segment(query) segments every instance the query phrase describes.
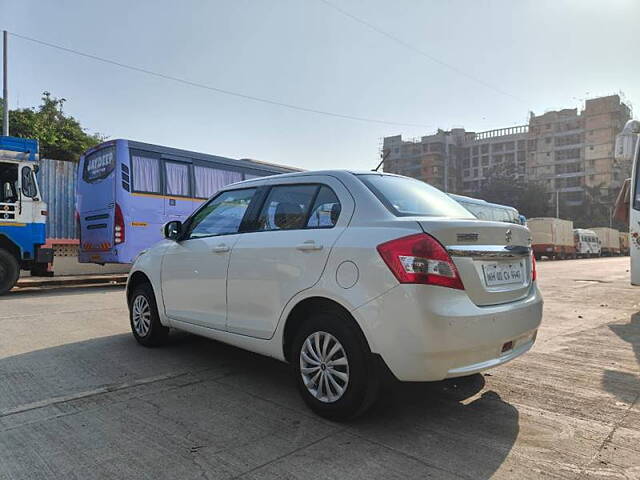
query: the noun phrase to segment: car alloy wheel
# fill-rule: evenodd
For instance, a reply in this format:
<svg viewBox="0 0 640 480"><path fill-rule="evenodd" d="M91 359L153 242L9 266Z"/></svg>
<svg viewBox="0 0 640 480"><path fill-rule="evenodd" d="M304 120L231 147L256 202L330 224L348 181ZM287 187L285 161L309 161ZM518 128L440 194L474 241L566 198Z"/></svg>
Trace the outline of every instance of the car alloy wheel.
<svg viewBox="0 0 640 480"><path fill-rule="evenodd" d="M304 384L310 394L321 402L332 403L340 399L346 391L349 381L349 364L345 349L334 336L327 332L317 331L307 337L300 351L300 372Z"/></svg>
<svg viewBox="0 0 640 480"><path fill-rule="evenodd" d="M151 324L151 312L148 300L144 295L138 295L134 300L132 306L132 315L133 325L136 332L140 337L146 337L149 331Z"/></svg>

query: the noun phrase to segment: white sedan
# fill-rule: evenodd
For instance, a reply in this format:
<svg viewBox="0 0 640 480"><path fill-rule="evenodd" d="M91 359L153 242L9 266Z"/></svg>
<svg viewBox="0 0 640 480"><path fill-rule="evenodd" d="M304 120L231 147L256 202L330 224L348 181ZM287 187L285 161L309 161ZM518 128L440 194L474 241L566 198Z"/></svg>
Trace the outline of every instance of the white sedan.
<svg viewBox="0 0 640 480"><path fill-rule="evenodd" d="M436 188L407 177L370 172L322 171L279 175L241 182L226 187L196 210L184 223L175 220L165 225L165 239L140 255L133 266L126 289L132 330L137 342L148 347L160 344L167 338L170 328L181 329L291 363L303 400L318 414L333 419L348 419L363 412L376 398L382 375L389 374L401 381L431 381L474 374L505 363L531 349L542 317L542 299L536 284L535 261L531 253L529 231L523 226L477 220L470 212Z"/></svg>

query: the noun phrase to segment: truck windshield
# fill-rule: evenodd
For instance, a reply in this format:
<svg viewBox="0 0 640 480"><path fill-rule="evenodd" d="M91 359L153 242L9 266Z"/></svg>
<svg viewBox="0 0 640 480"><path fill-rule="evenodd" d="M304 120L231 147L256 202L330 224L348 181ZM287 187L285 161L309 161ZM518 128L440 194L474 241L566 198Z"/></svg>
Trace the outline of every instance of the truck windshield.
<svg viewBox="0 0 640 480"><path fill-rule="evenodd" d="M18 177L18 164L0 164L0 203L15 203L18 199L16 185Z"/></svg>
<svg viewBox="0 0 640 480"><path fill-rule="evenodd" d="M359 174L358 177L395 216L438 216L460 218L475 218L473 214L457 202L441 191L421 181L405 177L376 174Z"/></svg>

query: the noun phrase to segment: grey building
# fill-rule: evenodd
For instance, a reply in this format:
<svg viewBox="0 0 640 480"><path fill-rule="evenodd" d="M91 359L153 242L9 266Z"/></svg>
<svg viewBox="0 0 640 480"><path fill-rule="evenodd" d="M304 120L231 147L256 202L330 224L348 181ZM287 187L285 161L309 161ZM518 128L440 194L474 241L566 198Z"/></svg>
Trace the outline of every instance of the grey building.
<svg viewBox="0 0 640 480"><path fill-rule="evenodd" d="M580 112L577 108L550 111L538 116L531 112L528 124L480 132L469 132L460 127L449 131L439 130L435 134L406 140L400 135L383 138L383 153L386 157L383 165L384 171L405 175L420 179L444 190L474 196L495 171L508 171L516 177L541 183L547 191L547 201L554 201L557 194L567 205L579 205L584 201L585 191L590 188L598 188L602 197L618 190L622 181L631 174L631 166L616 163L613 155L615 138L631 115L629 107L623 103L618 95L588 99Z"/></svg>

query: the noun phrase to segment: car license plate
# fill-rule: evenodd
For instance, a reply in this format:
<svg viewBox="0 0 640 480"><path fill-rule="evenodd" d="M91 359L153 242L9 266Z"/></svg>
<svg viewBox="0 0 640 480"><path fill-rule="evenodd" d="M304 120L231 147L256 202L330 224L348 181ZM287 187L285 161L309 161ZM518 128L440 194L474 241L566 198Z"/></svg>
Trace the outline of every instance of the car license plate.
<svg viewBox="0 0 640 480"><path fill-rule="evenodd" d="M516 262L511 262L491 263L483 265L483 270L486 283L488 286L492 286L510 284L522 284L524 279L524 273L525 269L524 264L524 259Z"/></svg>

